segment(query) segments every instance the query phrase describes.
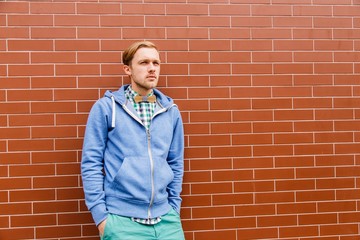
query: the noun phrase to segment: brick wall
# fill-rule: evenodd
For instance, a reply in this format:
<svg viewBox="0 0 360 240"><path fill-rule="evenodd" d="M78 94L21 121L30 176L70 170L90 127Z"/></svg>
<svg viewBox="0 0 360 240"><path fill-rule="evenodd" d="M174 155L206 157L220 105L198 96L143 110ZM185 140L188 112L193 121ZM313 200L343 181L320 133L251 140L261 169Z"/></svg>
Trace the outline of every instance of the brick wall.
<svg viewBox="0 0 360 240"><path fill-rule="evenodd" d="M160 89L174 98L182 111L186 134L186 171L184 181L182 218L187 240L298 239L351 240L359 239L360 199L360 54L360 0L96 0L8 1L0 1L0 239L98 239L96 229L84 204L79 168L84 127L90 107L108 89L116 89L128 80L123 75L120 59L122 50L133 40L144 39L152 40L159 46L163 63Z"/></svg>

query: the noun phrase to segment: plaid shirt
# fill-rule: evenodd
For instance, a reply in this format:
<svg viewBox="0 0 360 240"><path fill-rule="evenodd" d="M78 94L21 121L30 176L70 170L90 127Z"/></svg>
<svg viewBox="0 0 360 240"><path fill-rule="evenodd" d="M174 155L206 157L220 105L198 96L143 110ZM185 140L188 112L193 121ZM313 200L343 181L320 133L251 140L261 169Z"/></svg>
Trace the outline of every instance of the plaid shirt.
<svg viewBox="0 0 360 240"><path fill-rule="evenodd" d="M134 97L138 95L140 95L135 91L130 86L126 89L125 94L126 98L133 104L133 106L140 118L147 130L148 129L149 129L152 117L155 109L156 103L143 102L137 103L134 101ZM147 225L152 225L156 224L161 221L161 217L154 218L150 219L144 219L131 217L132 221ZM148 96L148 97L153 95L153 90Z"/></svg>
<svg viewBox="0 0 360 240"><path fill-rule="evenodd" d="M134 108L138 114L146 129L149 129L151 121L156 105L156 103L143 102L137 103L135 102L133 98L139 94L130 87L132 86L130 86L126 89L125 94L127 99L132 103ZM153 90L152 92L147 96L152 96L153 94Z"/></svg>

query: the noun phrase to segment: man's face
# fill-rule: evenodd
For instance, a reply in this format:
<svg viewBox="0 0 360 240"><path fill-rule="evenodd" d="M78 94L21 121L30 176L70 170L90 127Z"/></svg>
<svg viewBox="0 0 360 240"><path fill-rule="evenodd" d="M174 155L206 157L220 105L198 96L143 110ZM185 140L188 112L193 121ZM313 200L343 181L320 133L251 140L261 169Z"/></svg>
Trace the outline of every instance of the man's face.
<svg viewBox="0 0 360 240"><path fill-rule="evenodd" d="M146 95L150 93L152 89L156 87L158 82L160 71L160 58L159 54L157 50L153 48L148 48L144 47L137 50L133 58L130 66L125 65L124 68L125 73L130 77L131 81L131 85L133 89L141 95Z"/></svg>

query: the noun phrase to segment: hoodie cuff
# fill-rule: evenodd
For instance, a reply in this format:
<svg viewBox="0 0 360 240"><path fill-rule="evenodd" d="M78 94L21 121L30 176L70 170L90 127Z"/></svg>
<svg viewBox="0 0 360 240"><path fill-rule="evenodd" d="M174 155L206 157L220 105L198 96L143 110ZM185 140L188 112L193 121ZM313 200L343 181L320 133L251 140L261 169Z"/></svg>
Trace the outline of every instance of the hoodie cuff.
<svg viewBox="0 0 360 240"><path fill-rule="evenodd" d="M91 209L91 213L93 218L96 225L97 226L103 221L107 218L108 214L105 204L100 204L95 206Z"/></svg>

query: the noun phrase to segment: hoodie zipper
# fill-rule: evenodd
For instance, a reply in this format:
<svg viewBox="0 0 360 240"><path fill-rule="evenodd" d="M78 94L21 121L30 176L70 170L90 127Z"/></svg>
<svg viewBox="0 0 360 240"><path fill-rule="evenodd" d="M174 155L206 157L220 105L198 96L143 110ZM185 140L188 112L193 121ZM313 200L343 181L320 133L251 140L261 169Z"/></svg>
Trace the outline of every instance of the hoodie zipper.
<svg viewBox="0 0 360 240"><path fill-rule="evenodd" d="M152 154L151 149L151 137L149 129L146 130L147 136L148 148L148 152L150 161L150 165L151 179L151 196L149 205L148 210L148 219L151 219L151 208L153 204L154 200L154 195L155 193L154 188L155 190L154 179L154 167Z"/></svg>
<svg viewBox="0 0 360 240"><path fill-rule="evenodd" d="M152 153L151 148L151 137L150 130L145 128L145 126L140 119L129 110L128 109L126 106L127 105L122 105L123 109L131 116L142 125L143 125L146 130L147 140L147 144L149 159L150 164L151 184L151 195L147 213L148 213L148 219L151 219L151 209L153 205L154 201L155 193L154 172L154 165ZM164 108L159 111L153 114L151 121L156 116L168 110L168 109ZM174 106L173 104L170 108Z"/></svg>

